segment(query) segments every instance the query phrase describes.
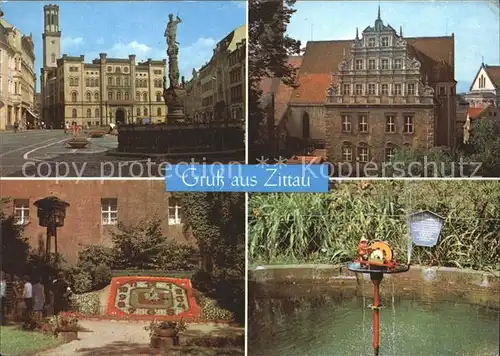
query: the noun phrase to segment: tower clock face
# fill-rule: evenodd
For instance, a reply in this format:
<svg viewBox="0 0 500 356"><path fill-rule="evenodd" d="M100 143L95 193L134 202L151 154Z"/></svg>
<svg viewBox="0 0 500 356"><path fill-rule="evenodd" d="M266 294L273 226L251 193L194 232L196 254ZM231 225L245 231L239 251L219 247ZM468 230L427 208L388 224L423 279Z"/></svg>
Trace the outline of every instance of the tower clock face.
<svg viewBox="0 0 500 356"><path fill-rule="evenodd" d="M180 314L189 310L189 303L186 289L171 282L133 281L118 286L114 303L116 308L129 315L150 315L175 316Z"/></svg>

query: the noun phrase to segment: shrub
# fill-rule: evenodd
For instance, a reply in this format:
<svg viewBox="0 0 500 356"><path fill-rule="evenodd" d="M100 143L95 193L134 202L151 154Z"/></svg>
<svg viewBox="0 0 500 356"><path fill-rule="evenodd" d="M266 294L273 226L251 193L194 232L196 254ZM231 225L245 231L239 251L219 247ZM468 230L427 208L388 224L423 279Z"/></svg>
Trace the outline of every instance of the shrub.
<svg viewBox="0 0 500 356"><path fill-rule="evenodd" d="M93 285L93 281L91 273L85 270L81 269L80 269L72 276L73 282L72 280L72 285L74 289L75 292L79 294L88 292L92 290Z"/></svg>
<svg viewBox="0 0 500 356"><path fill-rule="evenodd" d="M92 292L76 295L71 296L72 309L77 312L83 315L92 316L101 314L101 309L100 301L98 293Z"/></svg>
<svg viewBox="0 0 500 356"><path fill-rule="evenodd" d="M92 284L92 288L93 290L100 289L104 287L110 283L112 277L111 272L111 270L109 266L104 264L99 264L94 270L92 274L93 279Z"/></svg>

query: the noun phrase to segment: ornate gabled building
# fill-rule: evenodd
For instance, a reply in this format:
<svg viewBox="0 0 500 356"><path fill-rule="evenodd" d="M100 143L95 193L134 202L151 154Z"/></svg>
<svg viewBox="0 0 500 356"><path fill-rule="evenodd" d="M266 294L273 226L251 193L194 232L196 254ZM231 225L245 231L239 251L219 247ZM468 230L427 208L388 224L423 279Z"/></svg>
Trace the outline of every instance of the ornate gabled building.
<svg viewBox="0 0 500 356"><path fill-rule="evenodd" d="M368 26L359 36L358 29L354 40L308 42L298 74L298 86L292 93L285 116L286 124L279 123L286 131L289 140L300 139L309 146L327 149L328 160L335 162L378 162L391 160L397 150L406 147L410 149L428 149L435 146L455 146L455 116L454 36L405 38L401 27L399 33L392 27L383 23L379 13L374 26Z"/></svg>
<svg viewBox="0 0 500 356"><path fill-rule="evenodd" d="M125 58L109 58L106 53L101 53L99 58L94 60L90 63L86 63L84 56L69 56L60 52L61 32L59 25L59 7L55 5L45 5L44 10L45 17L43 39L43 67L41 71L41 96L42 118L48 126L55 128L62 128L65 123L76 122L83 127L92 126L106 126L112 123L136 123L145 120L156 122L165 122L167 111L163 97L163 79L165 75L166 59L160 60L149 59L145 62L137 63L136 56L132 54Z"/></svg>
<svg viewBox="0 0 500 356"><path fill-rule="evenodd" d="M17 122L21 128L25 128L34 123L36 116L34 112L34 106L36 79L34 68L35 62L34 47L34 43L31 36L23 35L20 30L5 20L1 8L0 10L0 130L9 129Z"/></svg>

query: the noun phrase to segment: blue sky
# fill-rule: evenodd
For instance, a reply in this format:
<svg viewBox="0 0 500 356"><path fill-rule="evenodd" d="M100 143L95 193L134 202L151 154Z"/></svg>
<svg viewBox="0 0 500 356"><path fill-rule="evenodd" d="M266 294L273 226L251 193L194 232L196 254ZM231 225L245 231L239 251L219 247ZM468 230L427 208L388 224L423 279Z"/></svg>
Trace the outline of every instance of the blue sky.
<svg viewBox="0 0 500 356"><path fill-rule="evenodd" d="M106 2L96 1L87 2L55 1L4 1L2 5L5 19L26 34L32 33L35 45L37 76L39 78L42 56L43 6L50 3L60 5L60 26L62 33L62 53L75 56L84 55L87 62L98 57L99 52L106 52L109 57L126 57L130 54L136 54L139 61L149 58L158 59L166 58L164 33L169 13L178 14L183 21L178 27L177 40L180 44L179 63L181 74L191 78L192 68L199 68L210 59L215 45L234 29L244 24L246 20L246 4L242 1L184 1L180 2L140 1L135 2L115 1Z"/></svg>
<svg viewBox="0 0 500 356"><path fill-rule="evenodd" d="M297 11L294 15L288 29L289 34L305 43L312 38L314 40L354 39L356 26L362 31L367 26L372 26L377 16L377 8L380 3L382 20L398 30L401 24L403 28L403 35L409 37L442 36L455 34L455 78L458 82L458 92L467 91L481 64L483 55L485 64L500 65L500 52L499 35L500 29L498 0L456 1L430 1L423 2L391 1L298 1L295 7Z"/></svg>

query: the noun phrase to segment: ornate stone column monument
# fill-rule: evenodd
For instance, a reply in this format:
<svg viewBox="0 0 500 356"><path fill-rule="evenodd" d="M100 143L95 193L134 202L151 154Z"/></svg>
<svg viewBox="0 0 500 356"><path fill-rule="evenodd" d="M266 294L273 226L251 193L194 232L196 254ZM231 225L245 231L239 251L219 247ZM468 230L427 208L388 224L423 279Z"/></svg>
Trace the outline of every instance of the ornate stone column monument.
<svg viewBox="0 0 500 356"><path fill-rule="evenodd" d="M168 109L167 118L167 123L175 123L184 122L185 116L184 109L185 93L184 83L179 83L180 74L179 69L178 62L179 44L176 40L177 29L177 25L182 22L178 16L174 19L174 14L169 14L169 20L164 35L166 38L168 61L168 73L169 85L167 88L167 78L164 76L163 83L163 94L166 105Z"/></svg>

